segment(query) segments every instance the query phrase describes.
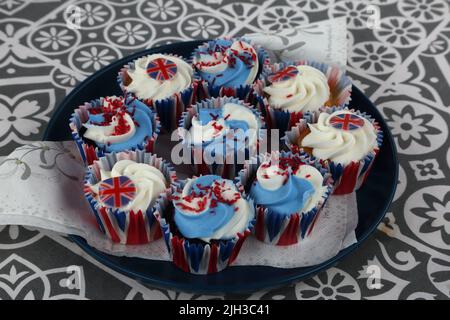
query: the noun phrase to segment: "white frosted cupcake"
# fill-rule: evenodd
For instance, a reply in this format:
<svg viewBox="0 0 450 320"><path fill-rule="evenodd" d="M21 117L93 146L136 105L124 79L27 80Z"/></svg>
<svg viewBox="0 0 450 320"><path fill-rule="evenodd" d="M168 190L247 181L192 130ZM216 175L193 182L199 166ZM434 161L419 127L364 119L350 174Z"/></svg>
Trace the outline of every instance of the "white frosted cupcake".
<svg viewBox="0 0 450 320"><path fill-rule="evenodd" d="M284 139L290 149L294 152L305 152L315 158L328 164L336 184L334 194L346 194L357 190L363 183L368 174L382 143L383 134L377 123L369 115L354 110L332 107L330 108L322 108L317 117L311 117L302 120L285 135Z"/></svg>
<svg viewBox="0 0 450 320"><path fill-rule="evenodd" d="M191 65L186 62L183 58L173 55L163 54L153 54L141 57L126 65L119 71L118 82L123 92L130 94L143 101L150 107L156 109L163 127L167 130L175 127L178 120L185 107L193 103L195 82Z"/></svg>
<svg viewBox="0 0 450 320"><path fill-rule="evenodd" d="M141 151L129 152L111 153L94 162L88 169L85 179L84 192L100 228L113 242L131 245L148 243L161 237L161 232L153 214L157 207L166 204L173 186L176 182L176 173L168 163L152 154Z"/></svg>
<svg viewBox="0 0 450 320"><path fill-rule="evenodd" d="M267 108L263 114L270 118L270 128L286 131L291 128L300 119L307 113L316 113L323 106L344 105L348 103L350 99L351 89L351 82L338 67L334 67L319 63L304 61L289 63L283 63L270 65L264 69L262 76L262 80L256 82L254 88L257 96L261 99L267 99Z"/></svg>

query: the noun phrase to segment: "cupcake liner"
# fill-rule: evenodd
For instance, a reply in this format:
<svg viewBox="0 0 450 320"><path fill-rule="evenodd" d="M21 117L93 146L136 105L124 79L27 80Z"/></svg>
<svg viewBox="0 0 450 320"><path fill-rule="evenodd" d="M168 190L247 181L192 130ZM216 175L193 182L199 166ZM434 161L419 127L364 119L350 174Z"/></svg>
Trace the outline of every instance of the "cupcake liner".
<svg viewBox="0 0 450 320"><path fill-rule="evenodd" d="M284 217L263 206L256 204L256 223L254 233L257 239L271 245L282 246L292 245L297 243L312 233L315 223L333 188L333 180L329 172L328 168L317 161L310 159L304 155L295 155L290 152L279 151L274 151L271 153L262 154L248 161L235 180L240 182L248 193L252 185L256 178L256 173L260 164L268 160L280 157L287 157L291 158L295 156L300 157L301 161L314 167L319 170L324 177L324 184L328 188L322 198L314 208L305 213L295 213L287 217Z"/></svg>
<svg viewBox="0 0 450 320"><path fill-rule="evenodd" d="M319 70L326 75L330 89L330 99L326 102L325 106L347 106L351 99L351 92L352 84L350 80L339 67L311 61L301 60L302 61L278 63L267 65L262 72L260 79L257 80L253 86L256 98L260 106L266 105L265 109L260 109L266 120L270 129L279 129L283 133L291 128L301 119L308 114L318 112L293 112L285 111L270 105L267 100L263 91L264 87L268 84L267 76L284 68L290 65L306 65L311 66Z"/></svg>
<svg viewBox="0 0 450 320"><path fill-rule="evenodd" d="M173 262L176 266L186 272L199 275L220 272L235 261L245 240L251 233L256 220L251 220L246 230L237 234L233 239L214 241L210 243L202 242L195 242L180 235L174 234L168 221L172 217L167 217L167 214L174 215L173 203L161 203L155 212L155 216L159 223L168 251ZM248 199L241 184L235 184L245 199ZM181 181L179 188L183 188L185 181Z"/></svg>
<svg viewBox="0 0 450 320"><path fill-rule="evenodd" d="M334 107L324 107L319 110L322 112L326 112L330 114L339 110L348 110L370 121L376 130L377 132L377 144L378 146L359 161L354 161L345 165L339 164L332 161L318 160L327 164L335 182L335 188L333 192L334 195L340 195L352 193L357 190L362 186L370 172L372 166L382 144L383 137L383 133L378 124L371 116L366 113L345 107L332 106ZM315 116L300 120L290 131L288 131L282 139L287 147L293 152L305 154L310 160L316 160L316 158L304 152L296 143L301 134L307 127L307 123L313 123L316 121Z"/></svg>
<svg viewBox="0 0 450 320"><path fill-rule="evenodd" d="M139 57L125 65L120 70L117 77L117 81L124 95L130 95L143 102L157 113L161 122L162 128L169 133L176 128L179 120L186 108L196 101L196 95L198 90L199 80L194 77L191 86L164 99L155 100L149 99L141 99L131 92L128 92L124 84L124 80L128 70L134 69L136 60L143 57ZM185 60L183 57L173 54L163 54L165 55L174 57Z"/></svg>
<svg viewBox="0 0 450 320"><path fill-rule="evenodd" d="M225 154L219 163L208 164L204 157L204 152L208 146L189 144L185 136L191 127L192 118L197 115L200 108L209 108L213 109L220 108L227 103L235 103L247 106L255 115L260 121L260 125L259 134L256 145L252 146L248 146L251 148L245 150L245 159L249 159L251 155L256 155L261 144L265 141L266 137L265 123L263 118L258 110L252 106L237 98L231 97L219 97L200 101L190 107L187 111L183 113L182 117L179 123L179 136L182 140L183 146L183 150L190 152L191 160L195 174L198 175L215 174L227 179L233 179L242 168L243 164L237 163L238 157L236 151L232 162L228 161Z"/></svg>
<svg viewBox="0 0 450 320"><path fill-rule="evenodd" d="M113 152L102 157L87 168L84 183L84 193L98 224L99 228L112 242L130 245L137 245L149 243L161 238L162 234L157 221L153 214L157 207L164 206L169 200L173 187L177 185L177 180L176 173L171 164L153 154L139 150L137 151L121 152L117 153ZM140 163L144 163L152 165L160 170L164 175L169 184L165 191L159 196L154 205L145 211L124 211L103 206L100 202L95 199L89 186L100 182L100 169L110 170L117 161L126 159Z"/></svg>
<svg viewBox="0 0 450 320"><path fill-rule="evenodd" d="M78 107L71 116L69 126L71 130L71 134L74 141L75 141L81 156L86 165L91 165L96 160L110 153L99 147L88 144L84 141L82 136L80 135L80 131L84 123L86 123L89 117L88 112L89 109L103 105L103 97L85 103L85 104ZM143 150L147 152L153 152L154 150L155 144L160 131L160 122L158 117L153 112L152 124L153 134L141 143L135 146L130 148L130 150ZM134 99L126 97L128 104L130 99Z"/></svg>
<svg viewBox="0 0 450 320"><path fill-rule="evenodd" d="M228 96L229 97L236 97L248 103L248 99L252 92L252 84L244 84L239 86L231 87L227 87L209 84L208 81L200 80L198 89L199 99L206 99L211 98ZM258 58L259 64L259 68L256 79L260 76L266 66L270 65L269 53L260 45L254 44L252 41L248 40L244 37L242 38L239 37L230 39L234 41L242 40L250 44L255 48ZM192 62L194 57L200 48L208 47L209 43L216 41L216 39L204 43L194 50L191 56L191 60ZM194 73L196 73L198 78L201 79L200 77L194 67Z"/></svg>

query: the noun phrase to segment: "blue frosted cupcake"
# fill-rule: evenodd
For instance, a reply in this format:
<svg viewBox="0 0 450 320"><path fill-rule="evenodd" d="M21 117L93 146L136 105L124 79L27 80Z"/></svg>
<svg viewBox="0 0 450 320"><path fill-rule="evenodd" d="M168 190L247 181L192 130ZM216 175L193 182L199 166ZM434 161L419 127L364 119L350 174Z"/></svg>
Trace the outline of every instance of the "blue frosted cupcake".
<svg viewBox="0 0 450 320"><path fill-rule="evenodd" d="M251 91L251 86L257 78L261 71L264 65L269 64L267 52L261 47L250 44L247 40L238 38L234 39L216 39L203 44L194 51L192 58L192 63L195 71L199 78L203 80L202 85L203 90L198 91L204 95L202 98L225 96L234 96L246 101Z"/></svg>
<svg viewBox="0 0 450 320"><path fill-rule="evenodd" d="M250 233L254 223L254 206L247 198L243 192L243 188L235 184L231 180L227 180L215 175L207 175L189 179L181 183L180 187L172 196L173 207L163 207L155 214L159 220L165 240L174 264L182 270L196 274L204 274L217 272L222 270L234 261L238 254L243 242Z"/></svg>
<svg viewBox="0 0 450 320"><path fill-rule="evenodd" d="M109 97L103 97L84 104L74 111L70 120L70 126L73 138L77 144L82 157L86 164L92 164L92 162L105 154L127 150L144 150L148 152L152 152L154 148L154 144L159 132L159 120L151 110L143 103L131 97L124 98L124 97L111 96Z"/></svg>
<svg viewBox="0 0 450 320"><path fill-rule="evenodd" d="M255 202L257 213L257 220L255 228L255 236L260 240L275 245L281 246L294 244L312 232L314 224L322 207L332 191L332 180L328 169L317 162L308 162L303 156L282 152L275 152L271 154L260 155L255 161L247 163L245 168L240 172L239 180L249 189L249 197Z"/></svg>
<svg viewBox="0 0 450 320"><path fill-rule="evenodd" d="M195 101L195 95L197 83L194 79L193 70L191 66L181 57L175 55L165 54L151 54L137 59L124 66L120 71L118 77L118 82L124 94L130 94L139 99L156 111L165 130L169 132L176 127L182 113L187 107Z"/></svg>
<svg viewBox="0 0 450 320"><path fill-rule="evenodd" d="M260 142L264 139L265 127L264 121L259 112L251 106L236 98L228 97L220 97L201 101L194 105L184 114L180 123L179 134L183 141L184 150L191 153L191 160L197 175L204 174L216 174L226 178L234 178L243 165L244 161L257 154Z"/></svg>

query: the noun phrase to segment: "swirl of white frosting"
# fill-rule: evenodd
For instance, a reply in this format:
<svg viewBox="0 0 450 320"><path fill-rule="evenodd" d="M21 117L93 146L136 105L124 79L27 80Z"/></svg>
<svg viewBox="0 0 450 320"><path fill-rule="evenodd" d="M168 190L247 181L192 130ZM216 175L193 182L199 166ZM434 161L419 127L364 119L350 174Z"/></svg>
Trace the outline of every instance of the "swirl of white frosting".
<svg viewBox="0 0 450 320"><path fill-rule="evenodd" d="M134 68L127 71L132 81L126 88L126 90L133 93L140 99L147 99L158 100L167 98L174 94L182 91L188 88L192 84L193 71L191 66L180 58L168 55L158 54L147 55L136 60ZM177 65L177 71L175 75L172 79L163 81L157 80L150 77L147 72L147 66L149 62L159 58L167 59L173 62Z"/></svg>
<svg viewBox="0 0 450 320"><path fill-rule="evenodd" d="M305 65L296 66L299 72L294 78L283 81L275 82L263 89L269 96L268 101L271 106L290 112L300 112L315 111L317 110L328 101L330 94L327 78L321 71L313 67Z"/></svg>
<svg viewBox="0 0 450 320"><path fill-rule="evenodd" d="M226 121L242 121L246 123L249 129L245 133L245 137L248 137L249 146L253 146L256 142L258 138L258 131L260 128L260 123L253 112L248 107L235 103L228 102L223 105L222 110L222 116L216 120L209 121L207 124L203 125L196 114L192 119L190 131L190 142L195 145L201 144L204 142L209 142L219 137L225 136L229 132L230 128Z"/></svg>
<svg viewBox="0 0 450 320"><path fill-rule="evenodd" d="M335 128L330 125L330 119L334 116L340 114L354 114L347 110L340 110L331 114L325 113L320 113L317 123L308 125L311 132L303 138L301 142L302 146L313 148L312 152L314 156L320 159L333 161L344 165L354 161L360 161L367 155L377 147L377 134L375 129L371 122L361 116L360 118L364 120L364 124L361 128L347 131Z"/></svg>
<svg viewBox="0 0 450 320"><path fill-rule="evenodd" d="M136 212L140 210L144 212L153 205L159 196L166 188L166 179L161 171L151 165L143 163L137 163L131 160L120 160L115 163L111 171L106 171L101 169L101 180L121 176L127 176L134 184L136 188L135 198L124 207L120 208L126 212L132 210ZM92 191L97 195L100 182L95 185L91 186Z"/></svg>
<svg viewBox="0 0 450 320"><path fill-rule="evenodd" d="M319 202L323 197L327 190L327 186L323 186L323 177L321 173L315 167L308 165L304 165L299 167L297 171L295 172L295 176L308 180L312 184L314 188L314 192L312 196L307 200L302 209L302 212L307 212L311 210L316 207Z"/></svg>
<svg viewBox="0 0 450 320"><path fill-rule="evenodd" d="M233 205L235 208L235 212L229 221L207 238L201 238L201 240L208 242L212 239L229 239L235 237L237 234L245 231L250 222L254 217L254 210L250 203L244 198L240 197ZM221 196L226 199L232 199L235 193L238 192L237 187L231 181L225 180L220 180L220 182L225 181L225 185L221 186ZM189 179L182 190L182 197L187 196L192 188L192 184L196 182L196 179ZM209 199L204 211L210 210L211 199ZM202 213L200 212L196 214Z"/></svg>
<svg viewBox="0 0 450 320"><path fill-rule="evenodd" d="M291 172L291 168L284 169L279 166L276 162L266 161L259 166L256 174L258 183L260 184L262 188L273 191L277 190L283 186L290 174L306 180L311 183L314 189L314 192L303 205L303 208L298 208L299 211L306 213L316 207L319 202L327 191L327 186L323 186L324 179L319 170L312 166L306 164L299 166L295 172Z"/></svg>

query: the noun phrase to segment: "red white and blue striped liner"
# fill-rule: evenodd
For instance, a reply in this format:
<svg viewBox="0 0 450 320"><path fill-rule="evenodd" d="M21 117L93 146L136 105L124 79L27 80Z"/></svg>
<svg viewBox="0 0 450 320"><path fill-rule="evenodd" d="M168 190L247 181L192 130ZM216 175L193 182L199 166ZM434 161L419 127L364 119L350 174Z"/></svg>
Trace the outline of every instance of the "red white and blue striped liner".
<svg viewBox="0 0 450 320"><path fill-rule="evenodd" d="M254 230L254 234L257 239L268 244L279 246L283 246L294 245L312 233L316 222L323 207L331 194L333 187L333 180L327 167L318 162L307 158L303 155L296 155L290 152L280 151L272 151L272 153L261 154L257 157L253 158L245 164L244 168L240 171L236 181L245 186L245 191L249 191L256 178L256 173L259 167L263 162L281 157L286 158L298 157L304 163L313 166L320 171L324 179L323 185L328 187L322 198L313 209L305 213L294 213L289 216L282 216L262 206L255 204L256 210L256 222Z"/></svg>
<svg viewBox="0 0 450 320"><path fill-rule="evenodd" d="M329 166L333 178L335 182L335 187L333 193L335 195L349 194L357 190L363 185L369 174L383 141L383 133L377 122L369 115L360 111L343 107L321 107L320 112L332 113L339 110L347 110L351 111L361 118L364 118L371 122L377 132L377 147L366 155L364 158L359 161L354 161L346 165L339 164L332 161L320 160L320 161ZM307 127L307 123L315 123L317 120L318 114L314 115L310 115L304 119L300 120L297 124L288 131L282 139L287 147L294 153L301 153L312 160L318 160L314 157L304 152L303 148L299 148L296 142L302 133Z"/></svg>
<svg viewBox="0 0 450 320"><path fill-rule="evenodd" d="M117 77L117 81L124 95L130 95L142 101L143 102L158 114L162 127L166 132L171 133L173 129L175 129L182 114L192 103L195 103L199 84L199 80L194 76L191 86L180 92L176 93L169 97L160 100L140 99L131 92L127 91L124 85L124 82L127 71L134 69L136 60L143 57L139 57L125 65L123 67L119 72ZM185 60L183 57L172 54L163 54L169 58L172 57L176 57L180 59Z"/></svg>
<svg viewBox="0 0 450 320"><path fill-rule="evenodd" d="M70 119L69 126L71 130L71 134L73 139L77 145L78 149L83 160L86 165L90 165L101 157L102 157L109 153L99 147L90 145L84 142L83 138L79 133L83 125L89 118L88 109L95 108L103 105L104 98L100 96L100 98L87 102L75 109ZM130 149L133 150L143 150L147 152L153 152L157 138L160 132L160 122L158 116L153 112L152 125L153 131L152 135L147 137L142 143ZM126 99L134 99L128 95Z"/></svg>
<svg viewBox="0 0 450 320"><path fill-rule="evenodd" d="M267 65L262 72L261 77L254 83L253 88L255 97L254 98L259 106L261 112L266 119L267 125L269 129L279 129L282 134L296 124L304 116L304 112L290 112L282 110L269 104L263 90L266 86L270 85L270 79L274 73L278 72L290 66L307 65L315 68L321 71L327 77L332 99L326 103L328 105L347 106L351 99L351 92L352 84L350 80L339 67L302 59L301 61L278 63ZM307 111L305 114L311 113Z"/></svg>
<svg viewBox="0 0 450 320"><path fill-rule="evenodd" d="M153 154L139 150L137 151L128 151L116 153L114 152L101 157L87 168L84 183L84 193L92 212L96 219L99 228L112 242L130 245L137 245L146 244L161 238L162 234L158 223L154 216L154 212L157 207L166 205L169 201L170 196L174 186L178 183L176 173L171 164ZM159 169L164 175L168 183L167 188L159 197L153 206L149 208L144 212L140 211L125 211L108 206L104 206L96 200L90 186L99 182L100 178L100 169L106 170L110 170L118 160L127 160L149 164Z"/></svg>
<svg viewBox="0 0 450 320"><path fill-rule="evenodd" d="M197 146L188 144L183 133L190 130L192 118L197 115L200 108L209 108L213 109L220 108L227 103L234 103L246 106L252 111L260 122L260 127L258 140L256 145L252 147L253 154L258 154L259 147L266 138L266 127L264 118L258 110L252 105L236 98L232 97L217 97L200 101L190 107L187 111L183 113L182 117L179 123L179 136L184 145L184 150L191 150L191 161L195 174L198 175L215 174L227 179L233 179L242 168L242 163L241 165L234 163L226 163L226 159L223 159L222 164L207 164L203 159L203 154L204 148L201 146Z"/></svg>
<svg viewBox="0 0 450 320"><path fill-rule="evenodd" d="M183 271L200 275L215 273L220 272L235 261L244 242L251 233L255 223L255 220L250 221L248 227L241 233L236 234L234 238L230 239L226 239L211 243L199 242L193 242L181 236L173 234L169 220L173 221L173 219L168 219L168 214L174 214L174 209L172 203L159 203L154 215L159 222L164 239L171 258L174 264ZM250 201L245 193L242 185L236 183L237 188L246 199ZM185 181L181 181L179 188L183 188ZM173 193L177 192L174 188ZM194 175L193 179L197 178Z"/></svg>

